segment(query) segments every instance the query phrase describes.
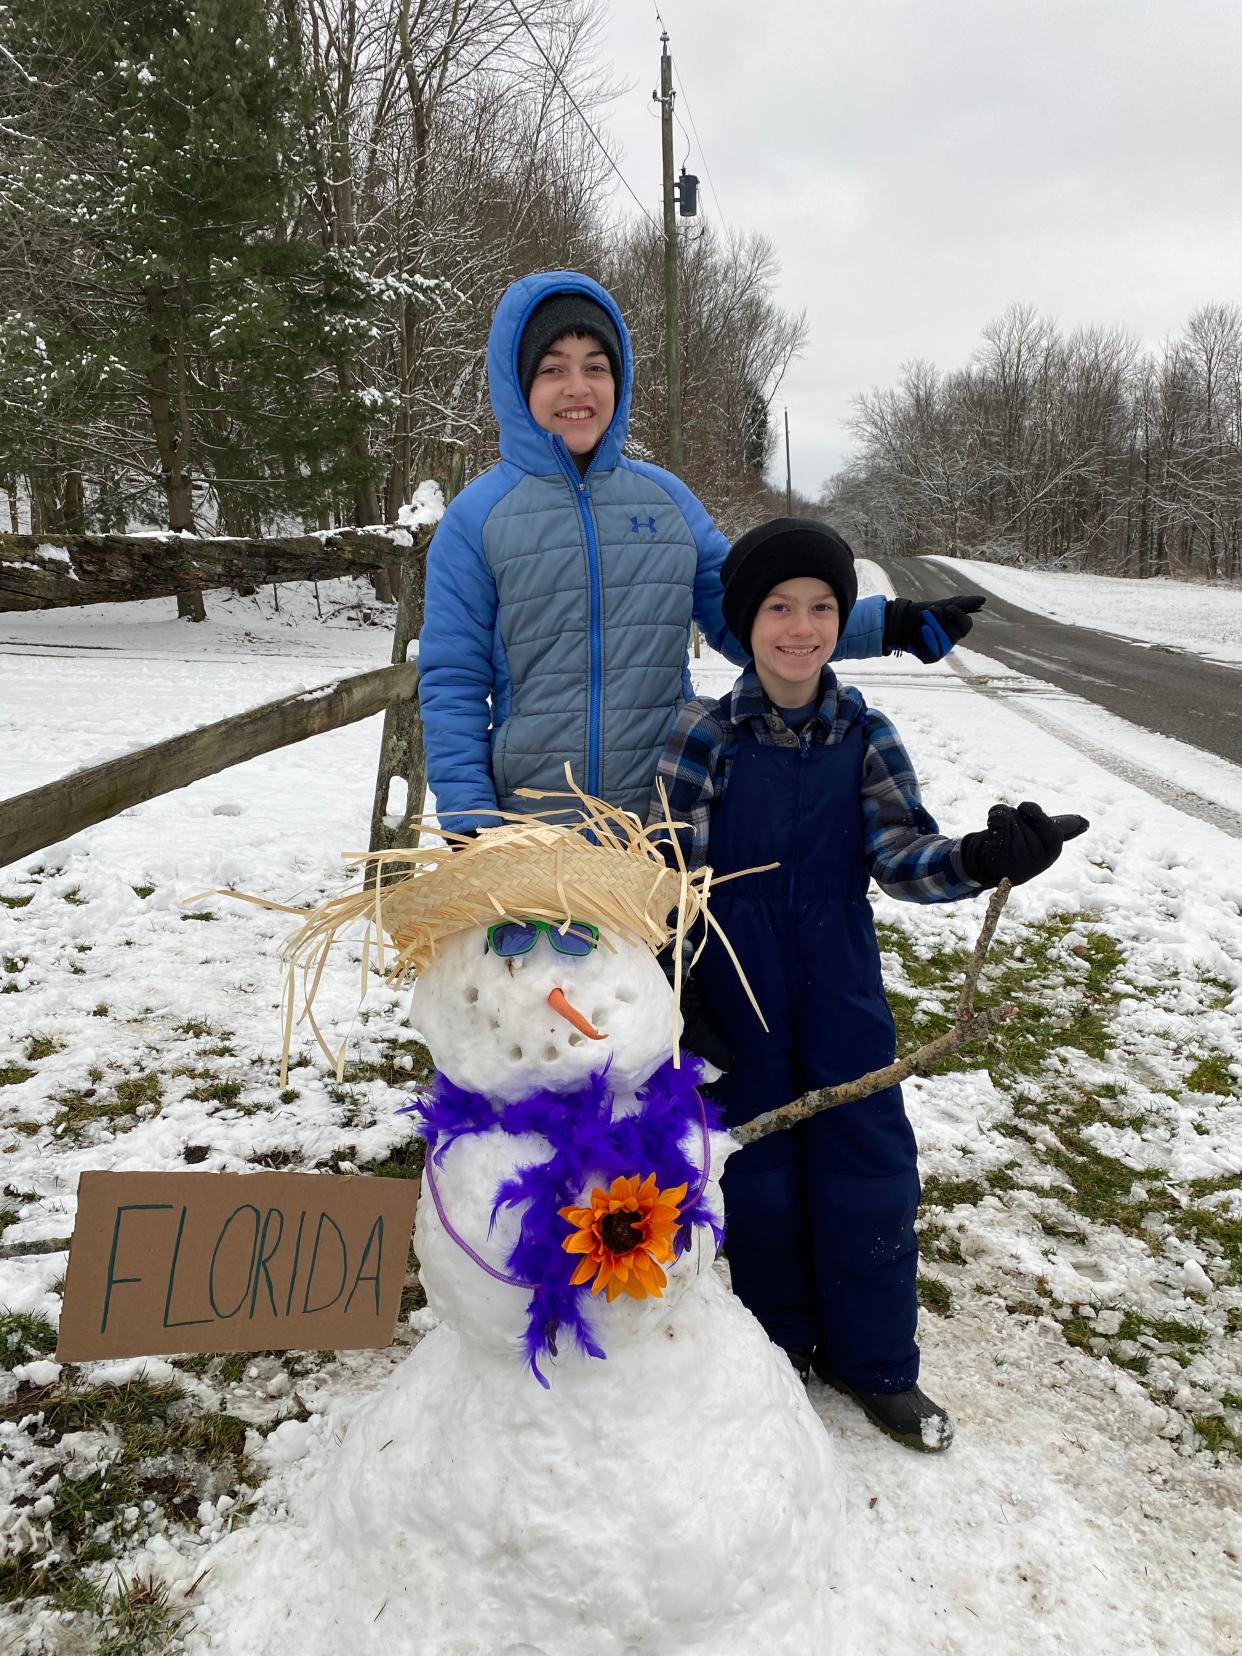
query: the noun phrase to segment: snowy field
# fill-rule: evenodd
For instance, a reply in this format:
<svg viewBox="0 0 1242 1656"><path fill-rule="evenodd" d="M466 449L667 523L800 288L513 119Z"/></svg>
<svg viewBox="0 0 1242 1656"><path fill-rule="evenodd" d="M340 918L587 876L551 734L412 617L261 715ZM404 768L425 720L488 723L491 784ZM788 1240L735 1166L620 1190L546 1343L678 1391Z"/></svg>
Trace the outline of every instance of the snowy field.
<svg viewBox="0 0 1242 1656"><path fill-rule="evenodd" d="M967 571L982 589L1036 613L1070 624L1088 625L1115 636L1185 650L1223 663L1242 663L1242 589L1217 583L1190 583L1166 579L1117 578L1090 574L1014 568L980 560L933 558L957 570Z"/></svg>
<svg viewBox="0 0 1242 1656"><path fill-rule="evenodd" d="M1134 762L1130 781L943 667L927 669L901 659L850 668L868 698L894 717L919 768L927 804L947 833L980 827L994 800L1027 798L1092 819L1050 874L1013 893L984 985L1022 1009L998 1048L906 1088L923 1158L924 1385L956 1415L959 1437L945 1457L920 1457L881 1438L846 1401L814 1384L811 1397L839 1451L849 1522L832 1656L1206 1655L1242 1650L1238 1455L1242 1453L1242 860L1236 839L1141 783L1193 771L1198 791L1242 811L1242 772L1112 719L1106 745ZM350 1034L352 1062L341 1085L301 1035L286 1090L278 1082L281 916L202 892L222 884L302 903L340 888L342 853L365 845L379 735L378 719L264 757L145 805L0 872L0 1143L5 1247L67 1234L82 1169L403 1168L409 1129L394 1113L420 1060L399 996L377 988L356 1011L356 963L344 952L318 1003L330 1039ZM48 1599L5 1606L0 1650L74 1656L129 1628L181 1626L186 1652L212 1651L212 1551L236 1524L268 1519L321 1468L353 1412L429 1326L415 1288L392 1351L83 1365L60 1372L50 1357L65 1254L0 1258L0 1307L8 1367L0 1383L0 1567L10 1600L47 1588ZM322 623L309 589L209 604L207 625L177 624L171 602L0 619L0 797L242 708L388 661L390 636L348 584L321 584ZM951 1008L982 904L921 908L876 899L888 984L906 1043L926 1037ZM1122 582L1015 571L971 565L986 589L1083 625L1107 611L1110 629L1148 637ZM1242 657L1242 595L1160 583L1160 629L1223 660ZM719 693L733 670L708 652L694 667L700 688ZM1096 715L1049 690L1066 728ZM114 1650L180 1649L134 1636Z"/></svg>

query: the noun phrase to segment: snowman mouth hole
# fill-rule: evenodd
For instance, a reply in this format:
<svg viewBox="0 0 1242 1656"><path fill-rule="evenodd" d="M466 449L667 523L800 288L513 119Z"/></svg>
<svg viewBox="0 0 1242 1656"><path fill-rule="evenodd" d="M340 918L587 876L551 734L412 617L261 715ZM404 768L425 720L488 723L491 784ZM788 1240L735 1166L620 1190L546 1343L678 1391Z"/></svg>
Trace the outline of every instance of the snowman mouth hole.
<svg viewBox="0 0 1242 1656"><path fill-rule="evenodd" d="M509 1056L513 1061L518 1062L523 1061L525 1056L523 1048L519 1045L515 1044L510 1050Z"/></svg>
<svg viewBox="0 0 1242 1656"><path fill-rule="evenodd" d="M637 997L634 991L627 988L619 988L616 993L616 997L619 1002L623 1004L632 1004L636 1002Z"/></svg>
<svg viewBox="0 0 1242 1656"><path fill-rule="evenodd" d="M555 1045L549 1044L544 1049L542 1056L544 1061L550 1062L558 1060L561 1055L559 1050Z"/></svg>
<svg viewBox="0 0 1242 1656"><path fill-rule="evenodd" d="M585 1037L578 1033L574 1032L568 1036L568 1045L572 1047L582 1047L585 1043Z"/></svg>

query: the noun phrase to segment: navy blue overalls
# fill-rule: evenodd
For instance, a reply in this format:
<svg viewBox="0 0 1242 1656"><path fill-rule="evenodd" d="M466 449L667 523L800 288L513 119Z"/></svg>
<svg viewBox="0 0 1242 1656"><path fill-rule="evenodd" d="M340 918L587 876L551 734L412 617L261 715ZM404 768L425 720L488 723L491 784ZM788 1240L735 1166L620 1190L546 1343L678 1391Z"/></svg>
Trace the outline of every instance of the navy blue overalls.
<svg viewBox="0 0 1242 1656"><path fill-rule="evenodd" d="M723 796L712 810L708 860L718 874L778 861L777 871L738 879L712 891L712 907L740 959L769 1027L765 1035L720 944L713 938L695 970L706 1007L735 1054L735 1064L713 1090L733 1126L821 1086L840 1083L892 1061L896 1035L883 990L862 851L861 785L865 714L835 743L813 745L773 724L782 745L767 745L745 724ZM771 1135L731 1156L724 1170L725 1244L735 1291L776 1343L790 1350L818 1347L828 1367L856 1386L884 1393L905 1390L918 1379L915 1219L920 1195L915 1140L897 1086Z"/></svg>

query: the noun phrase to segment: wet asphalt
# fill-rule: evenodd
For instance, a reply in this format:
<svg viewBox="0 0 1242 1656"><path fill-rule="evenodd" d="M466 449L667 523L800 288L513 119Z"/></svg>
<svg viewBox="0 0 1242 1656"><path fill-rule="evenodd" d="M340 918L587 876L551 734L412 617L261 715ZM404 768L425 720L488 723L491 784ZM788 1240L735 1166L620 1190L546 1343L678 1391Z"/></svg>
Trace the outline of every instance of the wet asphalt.
<svg viewBox="0 0 1242 1656"><path fill-rule="evenodd" d="M1108 633L1055 621L988 593L986 606L976 617L965 646L1020 673L1053 684L1143 728L1186 743L1242 766L1242 669L1217 664L1179 649L1174 637L1166 644L1150 645L1112 637ZM963 570L921 558L872 558L887 575L899 597L932 599L981 590Z"/></svg>

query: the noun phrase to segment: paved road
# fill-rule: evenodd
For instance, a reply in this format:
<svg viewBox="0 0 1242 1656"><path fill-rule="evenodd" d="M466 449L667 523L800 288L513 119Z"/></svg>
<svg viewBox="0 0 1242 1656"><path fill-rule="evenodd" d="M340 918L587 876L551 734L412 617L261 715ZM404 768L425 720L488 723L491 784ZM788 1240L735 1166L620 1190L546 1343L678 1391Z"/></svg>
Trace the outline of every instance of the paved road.
<svg viewBox="0 0 1242 1656"><path fill-rule="evenodd" d="M1139 726L1182 741L1242 766L1242 670L1218 665L1170 647L1130 642L1084 627L1055 622L988 593L986 608L976 618L966 646L1026 675L1043 680L1090 701ZM876 559L900 596L933 598L982 589L951 565L926 559Z"/></svg>

